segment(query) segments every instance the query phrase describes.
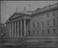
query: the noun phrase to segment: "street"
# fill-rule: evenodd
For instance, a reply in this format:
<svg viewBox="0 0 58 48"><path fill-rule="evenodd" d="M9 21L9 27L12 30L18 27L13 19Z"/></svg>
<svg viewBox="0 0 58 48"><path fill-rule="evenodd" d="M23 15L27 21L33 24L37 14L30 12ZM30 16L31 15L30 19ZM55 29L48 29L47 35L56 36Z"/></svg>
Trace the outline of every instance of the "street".
<svg viewBox="0 0 58 48"><path fill-rule="evenodd" d="M50 47L55 48L57 48L58 46L58 42L56 37L52 37L52 39L50 36L50 39L45 38L47 39L37 39L39 38L35 39L31 39L30 37L30 40L28 39L24 41L22 40L16 40L18 41L14 40L8 40L10 41L6 40L8 41L0 40L0 48L52 48ZM25 42L28 40L30 42ZM35 41L34 42L34 40L35 40Z"/></svg>
<svg viewBox="0 0 58 48"><path fill-rule="evenodd" d="M51 47L53 48L57 48L57 45L58 43L50 41L45 41L47 42L43 42L35 43L36 42L30 43L25 43L21 45L11 45L9 44L10 45L3 44L5 45L1 44L3 45L0 44L0 48L51 48Z"/></svg>

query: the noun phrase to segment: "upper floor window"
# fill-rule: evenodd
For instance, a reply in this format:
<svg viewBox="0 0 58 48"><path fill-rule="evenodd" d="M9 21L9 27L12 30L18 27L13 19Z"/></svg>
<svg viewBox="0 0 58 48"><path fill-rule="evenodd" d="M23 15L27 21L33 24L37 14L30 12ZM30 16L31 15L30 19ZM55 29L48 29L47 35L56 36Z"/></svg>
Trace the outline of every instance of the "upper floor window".
<svg viewBox="0 0 58 48"><path fill-rule="evenodd" d="M48 34L50 34L50 30L48 28Z"/></svg>
<svg viewBox="0 0 58 48"><path fill-rule="evenodd" d="M37 34L39 34L39 30L37 30Z"/></svg>
<svg viewBox="0 0 58 48"><path fill-rule="evenodd" d="M47 16L49 19L49 13L48 11Z"/></svg>
<svg viewBox="0 0 58 48"><path fill-rule="evenodd" d="M55 18L54 17L53 22L54 27L56 23Z"/></svg>
<svg viewBox="0 0 58 48"><path fill-rule="evenodd" d="M55 11L51 12L54 14L51 15L55 16Z"/></svg>
<svg viewBox="0 0 58 48"><path fill-rule="evenodd" d="M35 35L35 30L31 31L33 32L33 35Z"/></svg>
<svg viewBox="0 0 58 48"><path fill-rule="evenodd" d="M28 30L28 33L30 37L30 30Z"/></svg>
<svg viewBox="0 0 58 48"><path fill-rule="evenodd" d="M42 29L42 35L44 35L44 29Z"/></svg>
<svg viewBox="0 0 58 48"><path fill-rule="evenodd" d="M53 29L53 32L56 33L56 29Z"/></svg>
<svg viewBox="0 0 58 48"><path fill-rule="evenodd" d="M48 19L47 24L49 27L49 21Z"/></svg>
<svg viewBox="0 0 58 48"><path fill-rule="evenodd" d="M37 27L39 27L39 23L37 23Z"/></svg>
<svg viewBox="0 0 58 48"><path fill-rule="evenodd" d="M33 21L33 28L35 28L35 23Z"/></svg>
<svg viewBox="0 0 58 48"><path fill-rule="evenodd" d="M44 26L44 22L42 20L41 24L42 22L42 29Z"/></svg>

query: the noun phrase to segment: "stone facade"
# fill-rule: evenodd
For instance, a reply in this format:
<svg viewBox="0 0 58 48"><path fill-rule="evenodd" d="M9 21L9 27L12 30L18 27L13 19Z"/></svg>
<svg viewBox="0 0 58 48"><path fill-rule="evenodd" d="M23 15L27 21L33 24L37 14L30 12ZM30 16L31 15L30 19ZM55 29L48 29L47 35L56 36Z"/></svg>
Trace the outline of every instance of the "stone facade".
<svg viewBox="0 0 58 48"><path fill-rule="evenodd" d="M16 39L17 38L29 37L29 36L33 37L31 36L47 36L54 35L52 36L56 35L57 37L58 32L57 34L58 30L58 21L57 23L58 19L56 18L58 18L57 14L58 16L57 11L58 13L58 8L57 4L54 5L42 8L38 10L32 11L33 12L29 11L31 12L26 11L25 13L20 12L22 13L15 13L10 17L8 21L6 21L6 25L9 31L8 34L9 32L9 37L12 38ZM27 12L27 13L26 14L26 12Z"/></svg>
<svg viewBox="0 0 58 48"><path fill-rule="evenodd" d="M9 38L16 39L17 38L21 38L26 36L28 23L30 21L31 17L28 17L31 15L20 13L21 14L17 13L12 14L15 16L11 16L7 22L6 21L6 25L9 31L8 34L9 32Z"/></svg>
<svg viewBox="0 0 58 48"><path fill-rule="evenodd" d="M31 22L30 21L31 25L30 24L31 28L30 26L31 29L31 34L35 35L39 34L37 35L50 35L48 36L52 35L56 35L57 33L57 16L58 10L57 9L55 10L50 11L52 10L48 11L47 11L43 13L39 14L39 12L36 16L35 14L35 18L34 16Z"/></svg>

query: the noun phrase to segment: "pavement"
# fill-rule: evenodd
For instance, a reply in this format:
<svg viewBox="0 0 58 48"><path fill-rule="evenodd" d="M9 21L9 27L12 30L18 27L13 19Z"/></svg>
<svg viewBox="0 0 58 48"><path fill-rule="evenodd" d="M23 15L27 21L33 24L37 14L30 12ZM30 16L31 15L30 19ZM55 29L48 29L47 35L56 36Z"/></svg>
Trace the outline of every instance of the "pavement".
<svg viewBox="0 0 58 48"><path fill-rule="evenodd" d="M34 42L34 39L33 39L33 42L31 42L31 39L30 42L17 41L15 42L15 40L11 41L5 43L3 42L3 43L1 42L2 40L0 41L1 43L0 43L0 48L58 48L58 41L56 40L56 38L53 37L53 39L49 39L49 40L45 39L44 40L42 39L40 40L40 42ZM29 39L28 39L29 40ZM45 40L45 41L44 40ZM47 41L46 40L47 40ZM53 41L52 41L53 40Z"/></svg>
<svg viewBox="0 0 58 48"><path fill-rule="evenodd" d="M49 44L45 43L41 42L43 43L39 43L36 45L22 45L24 44L20 45L15 46L17 45L12 46L14 45L4 45L0 47L1 48L58 48L58 47L54 46L57 44L52 45L54 44L52 43Z"/></svg>
<svg viewBox="0 0 58 48"><path fill-rule="evenodd" d="M58 47L58 43L57 42L47 41L44 42L44 41L40 42L33 42L29 43L31 42L27 43L29 42L26 43L26 42L23 44L17 43L19 44L9 43L0 44L0 48L58 48L57 45Z"/></svg>

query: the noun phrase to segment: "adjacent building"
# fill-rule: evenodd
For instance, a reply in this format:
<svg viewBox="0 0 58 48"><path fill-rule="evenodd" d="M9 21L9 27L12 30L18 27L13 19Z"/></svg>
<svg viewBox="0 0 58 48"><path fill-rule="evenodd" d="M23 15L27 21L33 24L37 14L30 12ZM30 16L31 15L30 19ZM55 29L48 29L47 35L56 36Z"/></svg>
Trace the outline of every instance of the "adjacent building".
<svg viewBox="0 0 58 48"><path fill-rule="evenodd" d="M58 33L58 21L57 23L58 19L58 9L56 8L58 8L57 4L53 4L55 5L50 5L46 7L40 9L40 8L36 10L35 11L32 15L32 20L30 22L31 24L30 25L31 27L30 28L31 30L30 35L35 36L39 36L37 35L44 36L50 35L48 36L52 35L50 36L54 35L53 36L58 34L57 31Z"/></svg>
<svg viewBox="0 0 58 48"><path fill-rule="evenodd" d="M8 29L9 38L15 39L20 38L26 37L30 37L37 36L35 37L44 36L57 36L58 32L58 21L57 23L58 19L58 8L57 4L53 4L55 5L50 5L43 8L39 8L33 11L28 11L20 12L16 12L6 21L6 25Z"/></svg>

